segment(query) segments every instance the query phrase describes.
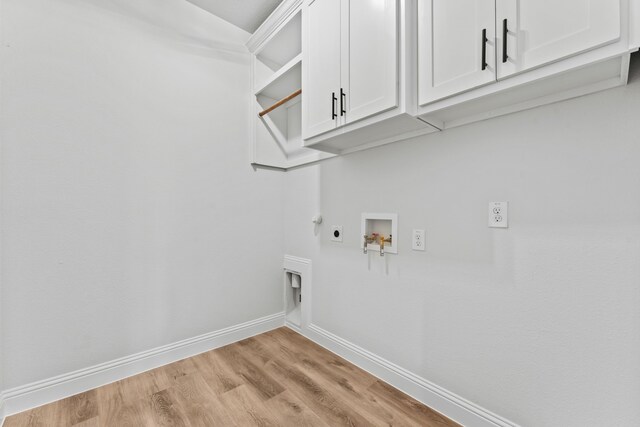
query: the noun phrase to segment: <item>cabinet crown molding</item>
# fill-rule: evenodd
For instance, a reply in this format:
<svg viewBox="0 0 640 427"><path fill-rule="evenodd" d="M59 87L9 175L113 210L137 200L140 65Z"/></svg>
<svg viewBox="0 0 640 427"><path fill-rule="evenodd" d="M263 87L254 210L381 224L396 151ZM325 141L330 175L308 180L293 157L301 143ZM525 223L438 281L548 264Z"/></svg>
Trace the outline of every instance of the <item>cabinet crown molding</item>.
<svg viewBox="0 0 640 427"><path fill-rule="evenodd" d="M245 45L252 54L267 40L269 36L273 34L280 25L284 23L287 19L301 7L303 0L283 0L282 2L269 16L251 36Z"/></svg>

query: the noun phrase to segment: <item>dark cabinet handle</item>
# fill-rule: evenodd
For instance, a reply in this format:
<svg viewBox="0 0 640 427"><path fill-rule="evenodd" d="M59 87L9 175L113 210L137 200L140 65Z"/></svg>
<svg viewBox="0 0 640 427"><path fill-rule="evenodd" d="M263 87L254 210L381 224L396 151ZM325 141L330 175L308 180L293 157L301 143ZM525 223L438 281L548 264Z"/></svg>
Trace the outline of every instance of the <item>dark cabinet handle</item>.
<svg viewBox="0 0 640 427"><path fill-rule="evenodd" d="M502 37L503 35L502 56L502 63L506 63L508 59L507 49L507 45L508 41L507 42L508 32L508 23L507 19L503 19L503 32Z"/></svg>
<svg viewBox="0 0 640 427"><path fill-rule="evenodd" d="M343 88L341 88L340 91L340 116L344 116L346 113L345 107L346 103L346 95L343 90Z"/></svg>
<svg viewBox="0 0 640 427"><path fill-rule="evenodd" d="M486 48L487 42L488 40L486 36L487 34L487 30L483 28L482 35L482 68L483 72L487 67L486 56Z"/></svg>
<svg viewBox="0 0 640 427"><path fill-rule="evenodd" d="M336 108L337 100L335 92L332 92L332 120L335 120L337 117Z"/></svg>

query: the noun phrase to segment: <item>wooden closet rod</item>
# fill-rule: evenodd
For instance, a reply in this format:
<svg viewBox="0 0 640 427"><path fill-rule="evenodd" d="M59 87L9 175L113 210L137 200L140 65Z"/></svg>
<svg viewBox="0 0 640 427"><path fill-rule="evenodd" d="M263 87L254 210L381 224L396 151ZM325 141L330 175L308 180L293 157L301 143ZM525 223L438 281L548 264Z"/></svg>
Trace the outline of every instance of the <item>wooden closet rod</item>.
<svg viewBox="0 0 640 427"><path fill-rule="evenodd" d="M279 107L284 104L298 96L302 93L302 89L299 89L286 97L278 101L271 106L264 110L259 113L260 118L261 117L265 115Z"/></svg>

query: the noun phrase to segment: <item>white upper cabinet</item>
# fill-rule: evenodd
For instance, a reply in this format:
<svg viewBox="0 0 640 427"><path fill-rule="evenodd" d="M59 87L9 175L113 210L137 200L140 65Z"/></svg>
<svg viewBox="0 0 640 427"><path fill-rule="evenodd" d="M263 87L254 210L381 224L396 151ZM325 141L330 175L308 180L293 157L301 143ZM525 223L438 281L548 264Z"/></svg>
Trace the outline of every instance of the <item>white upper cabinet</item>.
<svg viewBox="0 0 640 427"><path fill-rule="evenodd" d="M627 84L631 54L640 48L640 0L284 0L247 42L252 60L252 116L251 161L253 165L287 169L348 153L374 147L568 99Z"/></svg>
<svg viewBox="0 0 640 427"><path fill-rule="evenodd" d="M305 107L304 138L310 138L332 129L367 117L397 106L397 53L397 14L398 0L310 0L307 9L307 26L305 43L306 69L304 84Z"/></svg>
<svg viewBox="0 0 640 427"><path fill-rule="evenodd" d="M640 0L423 0L418 3L418 68L417 113L420 118L442 130L523 110L627 84L630 54L638 48L640 37L635 36L640 29Z"/></svg>
<svg viewBox="0 0 640 427"><path fill-rule="evenodd" d="M556 61L617 41L621 36L621 7L620 0L496 0L496 24L498 35L498 79Z"/></svg>
<svg viewBox="0 0 640 427"><path fill-rule="evenodd" d="M308 4L305 15L305 30L303 36L304 55L303 92L303 137L308 138L334 129L338 125L341 69L341 2L337 0L311 0Z"/></svg>
<svg viewBox="0 0 640 427"><path fill-rule="evenodd" d="M495 0L424 0L418 2L419 96L419 103L421 105L496 81L495 14Z"/></svg>
<svg viewBox="0 0 640 427"><path fill-rule="evenodd" d="M306 0L303 25L303 102L303 135L305 147L337 154L355 151L437 131L435 127L416 117L417 93L416 0Z"/></svg>
<svg viewBox="0 0 640 427"><path fill-rule="evenodd" d="M341 101L341 112L345 117L344 123L351 123L398 106L398 0L342 0L342 55Z"/></svg>

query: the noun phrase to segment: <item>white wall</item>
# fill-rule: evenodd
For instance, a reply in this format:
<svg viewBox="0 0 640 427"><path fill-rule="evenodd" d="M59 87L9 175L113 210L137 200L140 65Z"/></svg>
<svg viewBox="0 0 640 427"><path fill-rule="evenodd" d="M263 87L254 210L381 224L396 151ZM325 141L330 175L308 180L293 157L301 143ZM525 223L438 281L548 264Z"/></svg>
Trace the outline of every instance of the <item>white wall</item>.
<svg viewBox="0 0 640 427"><path fill-rule="evenodd" d="M283 246L282 173L254 170L248 165L249 62L243 46L248 34L182 0L2 0L4 41L2 46L3 78L2 115L2 270L3 370L7 389L282 311L281 269Z"/></svg>
<svg viewBox="0 0 640 427"><path fill-rule="evenodd" d="M2 243L1 360L7 389L280 311L282 252L314 259L314 323L520 424L538 426L635 425L640 417L640 217L638 119L640 108L640 75L623 88L336 159L285 174L252 170L248 165L248 59L241 46L248 35L180 0L0 0L3 20L1 126ZM389 275L383 273L379 259L372 257L371 272L359 248L360 213L365 211L398 212L400 220L399 256L388 255ZM511 228L497 231L486 227L488 201L509 200ZM411 252L409 238L411 228L427 229L427 252ZM344 244L330 243L328 233L331 223L345 226ZM310 218L321 210L326 221L316 237Z"/></svg>
<svg viewBox="0 0 640 427"><path fill-rule="evenodd" d="M640 61L635 60L636 73L629 86L344 157L287 173L285 211L286 235L285 252L314 259L313 323L515 422L529 426L636 426L640 417L640 179L640 145L638 123L640 112ZM388 255L389 275L384 274L380 257L372 255L371 271L359 247L361 212L397 212L399 216L399 256ZM490 201L510 201L510 228L505 230L487 228L487 206ZM410 243L411 228L427 229L427 252L412 252ZM330 225L344 225L344 244L329 242ZM321 211L326 222L316 238L309 218Z"/></svg>

